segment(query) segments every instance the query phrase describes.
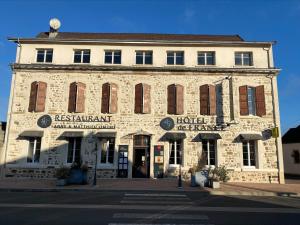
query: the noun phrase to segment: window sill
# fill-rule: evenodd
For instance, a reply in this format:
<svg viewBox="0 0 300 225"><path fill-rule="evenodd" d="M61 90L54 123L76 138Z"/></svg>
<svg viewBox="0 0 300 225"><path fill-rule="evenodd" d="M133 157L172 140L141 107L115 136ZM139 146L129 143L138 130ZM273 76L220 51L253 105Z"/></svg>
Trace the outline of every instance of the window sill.
<svg viewBox="0 0 300 225"><path fill-rule="evenodd" d="M215 68L219 66L215 65L198 65L198 64L194 67L200 67L211 68Z"/></svg>
<svg viewBox="0 0 300 225"><path fill-rule="evenodd" d="M257 68L253 65L235 65L232 67L237 68Z"/></svg>
<svg viewBox="0 0 300 225"><path fill-rule="evenodd" d="M169 164L169 168L179 168L180 166L180 164Z"/></svg>
<svg viewBox="0 0 300 225"><path fill-rule="evenodd" d="M262 118L262 117L255 115L240 115L240 118L243 119L255 119Z"/></svg>
<svg viewBox="0 0 300 225"><path fill-rule="evenodd" d="M245 166L244 167L243 166L241 170L242 172L245 171L255 171L260 170L254 166Z"/></svg>
<svg viewBox="0 0 300 225"><path fill-rule="evenodd" d="M186 67L186 65L182 64L184 65L178 64L165 64L165 67Z"/></svg>

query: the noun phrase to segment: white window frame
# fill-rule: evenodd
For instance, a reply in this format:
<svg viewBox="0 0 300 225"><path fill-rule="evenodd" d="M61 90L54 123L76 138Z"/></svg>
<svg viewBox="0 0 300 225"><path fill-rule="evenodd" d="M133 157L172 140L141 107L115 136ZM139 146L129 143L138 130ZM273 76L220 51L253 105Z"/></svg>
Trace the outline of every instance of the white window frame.
<svg viewBox="0 0 300 225"><path fill-rule="evenodd" d="M256 104L255 87L247 86L247 99L248 109L249 115L257 116L256 115ZM252 96L250 95L249 97L249 89L253 90L252 91ZM250 105L251 103L253 113L251 112L250 114Z"/></svg>
<svg viewBox="0 0 300 225"><path fill-rule="evenodd" d="M142 62L143 60L142 64L138 64L135 62L136 65L153 65L153 51L149 50L137 50L136 52L136 56L137 58L137 53L142 53ZM152 53L152 63L150 64L145 64L145 58L146 52L148 52Z"/></svg>
<svg viewBox="0 0 300 225"><path fill-rule="evenodd" d="M76 63L80 63L89 64L90 63L90 59L88 63L84 62L83 61L83 55L84 51L89 51L90 58L91 60L91 50L89 49L74 49L74 56L75 58L75 53L76 51L80 51L81 55L80 53L81 57L80 55L80 62L72 62L76 64ZM73 59L74 61L74 58Z"/></svg>
<svg viewBox="0 0 300 225"><path fill-rule="evenodd" d="M181 154L180 158L181 162L180 165L177 161L177 141L174 141L174 162L173 164L169 164L169 166L174 167L176 167L182 165L182 162L183 158L182 160L183 150L183 140L181 140L181 147L180 145L181 149L180 150ZM169 141L169 157L170 159L172 149L170 145L172 144Z"/></svg>
<svg viewBox="0 0 300 225"><path fill-rule="evenodd" d="M236 54L241 54L241 65L234 64L236 65L234 66L252 66L254 65L253 58L253 53L251 52L235 52L234 58L235 56L236 58ZM245 65L244 62L244 54L249 54L250 58L249 59L250 61L250 65Z"/></svg>
<svg viewBox="0 0 300 225"><path fill-rule="evenodd" d="M202 66L213 66L216 65L215 52L216 51L198 51L197 56L197 65ZM207 53L212 53L213 55L213 64L209 64L209 65L207 63ZM199 54L204 54L204 60L205 64L199 64L199 59L198 61L199 57Z"/></svg>
<svg viewBox="0 0 300 225"><path fill-rule="evenodd" d="M167 60L166 64L170 66L171 65L181 66L185 65L185 52L183 51L167 51ZM177 53L180 53L178 52L183 53L183 64L177 64L176 59L177 61ZM168 64L168 54L171 53L172 53L174 58L174 63L172 64Z"/></svg>
<svg viewBox="0 0 300 225"><path fill-rule="evenodd" d="M244 154L243 143L242 144L242 164L244 168L249 168L254 169L256 168L258 163L257 156L257 146L258 144L256 140L246 140L248 141L244 141L242 142L247 142L247 157L248 165L244 165L244 161L243 154ZM250 150L250 141L253 141L254 143L255 160L254 158L255 161L255 165L251 165Z"/></svg>
<svg viewBox="0 0 300 225"><path fill-rule="evenodd" d="M100 147L99 156L99 160L97 161L100 161L99 164L104 165L113 165L114 163L114 162L112 163L108 162L109 154L109 146L110 142L109 139L107 139L106 144L106 158L105 163L101 162L102 156L102 143L103 143L100 139ZM112 158L115 160L115 157Z"/></svg>
<svg viewBox="0 0 300 225"><path fill-rule="evenodd" d="M36 63L52 63L53 61L53 57L54 53L53 49L49 48L44 49L40 48L42 49L36 49ZM37 61L38 51L43 51L44 55L43 60L43 62L39 62ZM50 62L46 62L46 58L47 52L48 51L51 50L52 52L52 61Z"/></svg>
<svg viewBox="0 0 300 225"><path fill-rule="evenodd" d="M117 65L121 65L122 63L122 51L120 50L104 50L104 64L110 64L108 65L115 64L114 60L115 51L116 52L120 52L120 64L116 64ZM111 55L112 59L111 63L109 63L105 62L106 53L108 52L112 52L112 57Z"/></svg>
<svg viewBox="0 0 300 225"><path fill-rule="evenodd" d="M36 152L37 148L36 150L37 144L37 139L40 137L32 137L30 138L34 138L33 152L32 155L32 162L28 162L27 160L28 160L29 149L30 145L30 139L29 141L28 145L29 143L28 149L27 158L26 160L27 164L38 164L40 163L40 159L39 157L39 162L34 162ZM40 142L42 141L42 138L39 139L41 139ZM40 148L40 152L41 154L41 150Z"/></svg>
<svg viewBox="0 0 300 225"><path fill-rule="evenodd" d="M216 164L216 147L217 141L212 139L208 139L206 140L207 142L207 162L206 166L209 167L213 167L217 166L215 165L210 165L210 145L209 141L211 140L214 141L214 146L215 160L215 164ZM202 151L204 152L203 145L202 147Z"/></svg>
<svg viewBox="0 0 300 225"><path fill-rule="evenodd" d="M68 152L67 150L67 155L66 164L73 164L75 161L76 148L78 144L76 140L78 139L75 137L73 138L73 142L72 157L72 162L68 162ZM81 142L83 141L80 141L80 155L81 153ZM68 140L68 145L69 145L70 144L70 140ZM69 150L69 146L68 146L68 150Z"/></svg>

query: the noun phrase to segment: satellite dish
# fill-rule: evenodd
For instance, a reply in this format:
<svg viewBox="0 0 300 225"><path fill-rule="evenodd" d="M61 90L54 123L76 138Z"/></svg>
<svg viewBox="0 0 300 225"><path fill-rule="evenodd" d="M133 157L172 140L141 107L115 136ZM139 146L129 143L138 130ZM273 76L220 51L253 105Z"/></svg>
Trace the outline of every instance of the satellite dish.
<svg viewBox="0 0 300 225"><path fill-rule="evenodd" d="M50 27L54 30L58 30L59 29L61 25L60 21L56 18L52 18L49 23Z"/></svg>

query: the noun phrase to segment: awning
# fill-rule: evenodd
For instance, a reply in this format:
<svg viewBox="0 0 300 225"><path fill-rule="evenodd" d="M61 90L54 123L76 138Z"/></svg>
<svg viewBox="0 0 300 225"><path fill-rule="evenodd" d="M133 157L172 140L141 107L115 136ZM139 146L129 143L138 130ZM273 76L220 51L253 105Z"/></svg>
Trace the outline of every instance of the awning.
<svg viewBox="0 0 300 225"><path fill-rule="evenodd" d="M174 141L181 140L186 138L186 134L181 132L182 133L168 132L164 134L160 139L160 141Z"/></svg>
<svg viewBox="0 0 300 225"><path fill-rule="evenodd" d="M241 140L262 140L263 138L261 134L251 134L247 133L249 134L241 134L239 135Z"/></svg>
<svg viewBox="0 0 300 225"><path fill-rule="evenodd" d="M62 133L59 137L60 138L68 138L83 137L83 132L81 131L66 131Z"/></svg>
<svg viewBox="0 0 300 225"><path fill-rule="evenodd" d="M222 139L219 133L200 133L191 141L197 142L201 142L203 140L213 140Z"/></svg>
<svg viewBox="0 0 300 225"><path fill-rule="evenodd" d="M39 131L29 130L28 131L24 131L18 136L21 137L42 137L44 132L43 131Z"/></svg>
<svg viewBox="0 0 300 225"><path fill-rule="evenodd" d="M99 132L95 134L96 137L103 138L116 137L116 132Z"/></svg>
<svg viewBox="0 0 300 225"><path fill-rule="evenodd" d="M133 133L130 133L122 137L122 138L126 139L130 139L134 137L133 136L139 135L152 136L153 134L148 132L141 129L142 130L139 130Z"/></svg>

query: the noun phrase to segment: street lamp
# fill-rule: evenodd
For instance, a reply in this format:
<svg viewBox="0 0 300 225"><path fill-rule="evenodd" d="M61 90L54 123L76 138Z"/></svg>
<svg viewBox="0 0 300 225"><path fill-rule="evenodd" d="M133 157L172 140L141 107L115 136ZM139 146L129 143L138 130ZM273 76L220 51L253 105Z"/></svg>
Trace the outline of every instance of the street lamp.
<svg viewBox="0 0 300 225"><path fill-rule="evenodd" d="M182 160L181 151L179 151L180 160L179 169L178 184L178 188L181 188L179 189L183 188L182 185L182 178L181 174ZM177 142L175 146L176 152L177 150Z"/></svg>
<svg viewBox="0 0 300 225"><path fill-rule="evenodd" d="M97 163L98 159L97 148L97 138L95 138L95 150L94 148L95 156L95 165L94 172L93 185L96 186L97 182Z"/></svg>

